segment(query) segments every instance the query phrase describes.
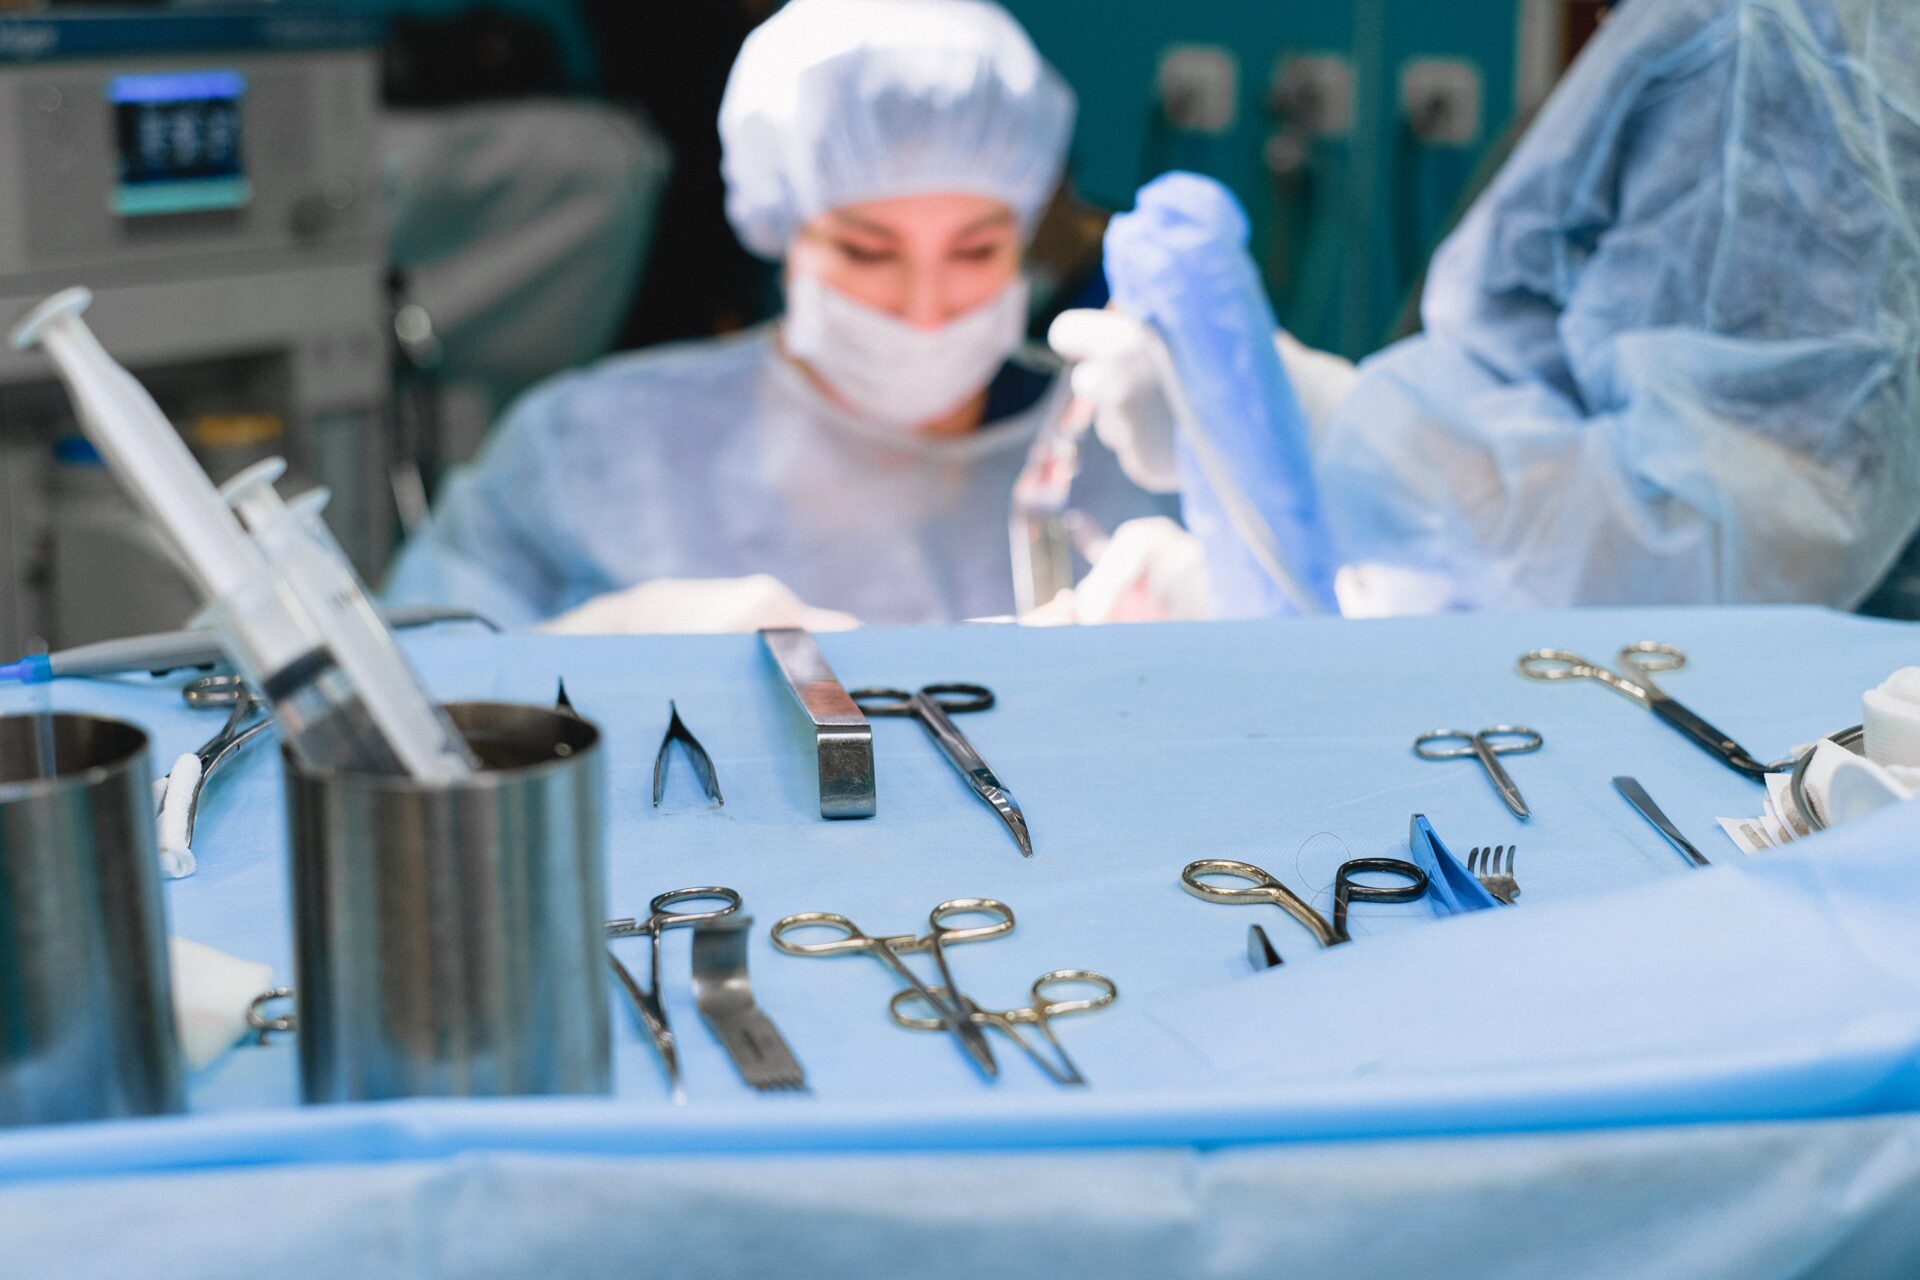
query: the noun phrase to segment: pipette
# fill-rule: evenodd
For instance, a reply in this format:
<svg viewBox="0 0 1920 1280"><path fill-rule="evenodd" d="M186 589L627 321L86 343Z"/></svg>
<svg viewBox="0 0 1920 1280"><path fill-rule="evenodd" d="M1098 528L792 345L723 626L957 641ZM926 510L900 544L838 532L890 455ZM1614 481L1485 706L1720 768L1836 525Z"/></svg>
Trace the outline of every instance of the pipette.
<svg viewBox="0 0 1920 1280"><path fill-rule="evenodd" d="M13 335L17 348L43 347L67 387L81 425L122 484L168 541L208 605L204 616L221 635L232 661L272 708L286 744L312 768L409 775L421 782L454 783L476 767L461 738L415 677L311 503L289 508L270 488L277 469L256 467L229 487L249 528L231 511L146 390L104 350L80 316L92 299L87 289L71 289L46 300L21 323Z"/></svg>

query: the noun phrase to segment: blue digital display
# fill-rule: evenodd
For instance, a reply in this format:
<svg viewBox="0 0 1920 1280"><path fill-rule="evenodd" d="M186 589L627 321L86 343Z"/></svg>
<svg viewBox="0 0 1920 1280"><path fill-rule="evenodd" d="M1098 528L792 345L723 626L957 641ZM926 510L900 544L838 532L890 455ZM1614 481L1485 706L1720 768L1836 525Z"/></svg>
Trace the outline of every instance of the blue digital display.
<svg viewBox="0 0 1920 1280"><path fill-rule="evenodd" d="M116 211L126 216L195 212L239 208L251 199L251 186L245 172L242 139L245 76L231 71L196 72L118 76L109 81L106 95L114 113L120 171L115 197Z"/></svg>

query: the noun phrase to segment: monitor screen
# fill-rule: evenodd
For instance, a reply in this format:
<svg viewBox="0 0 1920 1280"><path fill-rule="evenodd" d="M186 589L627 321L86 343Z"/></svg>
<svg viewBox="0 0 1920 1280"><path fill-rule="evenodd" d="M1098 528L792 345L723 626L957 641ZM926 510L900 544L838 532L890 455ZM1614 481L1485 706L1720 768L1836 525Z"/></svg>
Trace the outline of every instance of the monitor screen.
<svg viewBox="0 0 1920 1280"><path fill-rule="evenodd" d="M252 196L243 161L241 108L246 86L245 77L232 70L117 76L108 83L108 98L114 113L120 171L115 196L116 209L124 217L228 209L244 206Z"/></svg>

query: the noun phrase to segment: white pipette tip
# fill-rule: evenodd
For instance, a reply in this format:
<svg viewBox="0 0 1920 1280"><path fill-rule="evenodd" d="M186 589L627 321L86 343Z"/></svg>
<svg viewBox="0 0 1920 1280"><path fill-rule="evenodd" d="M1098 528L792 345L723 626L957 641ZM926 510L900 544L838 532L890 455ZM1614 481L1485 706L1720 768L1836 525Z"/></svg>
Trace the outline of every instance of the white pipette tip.
<svg viewBox="0 0 1920 1280"><path fill-rule="evenodd" d="M42 335L54 323L68 316L78 316L89 307L93 299L91 291L84 287L74 287L55 294L36 306L15 328L12 335L12 342L17 349L26 350L38 345Z"/></svg>

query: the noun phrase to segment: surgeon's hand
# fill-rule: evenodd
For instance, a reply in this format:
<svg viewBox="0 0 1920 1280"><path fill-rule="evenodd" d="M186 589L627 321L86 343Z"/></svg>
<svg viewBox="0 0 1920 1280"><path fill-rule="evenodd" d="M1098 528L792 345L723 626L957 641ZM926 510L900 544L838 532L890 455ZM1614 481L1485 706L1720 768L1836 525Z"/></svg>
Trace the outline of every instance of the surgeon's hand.
<svg viewBox="0 0 1920 1280"><path fill-rule="evenodd" d="M1048 341L1055 352L1074 365L1069 379L1075 394L1093 405L1095 432L1135 483L1152 492L1174 492L1179 481L1175 444L1175 417L1147 350L1148 334L1144 324L1113 310L1074 309L1061 313L1049 328ZM1274 333L1275 346L1313 436L1357 381L1355 364L1341 356L1305 345L1283 329Z"/></svg>
<svg viewBox="0 0 1920 1280"><path fill-rule="evenodd" d="M657 579L601 595L541 624L537 629L553 634L648 634L741 632L767 627L795 626L818 632L857 628L859 620L846 613L809 606L777 579L765 574L731 579Z"/></svg>
<svg viewBox="0 0 1920 1280"><path fill-rule="evenodd" d="M1075 394L1093 406L1095 430L1102 442L1115 454L1125 473L1142 488L1155 493L1174 493L1180 484L1175 448L1175 418L1149 353L1149 333L1141 322L1113 310L1075 309L1061 313L1049 327L1048 342L1059 355L1074 364L1069 380Z"/></svg>
<svg viewBox="0 0 1920 1280"><path fill-rule="evenodd" d="M1129 622L1203 620L1211 615L1204 551L1199 540L1167 517L1148 517L1122 523L1098 554L1089 574L1073 589L1065 590L1021 619L1022 624L1040 626Z"/></svg>

